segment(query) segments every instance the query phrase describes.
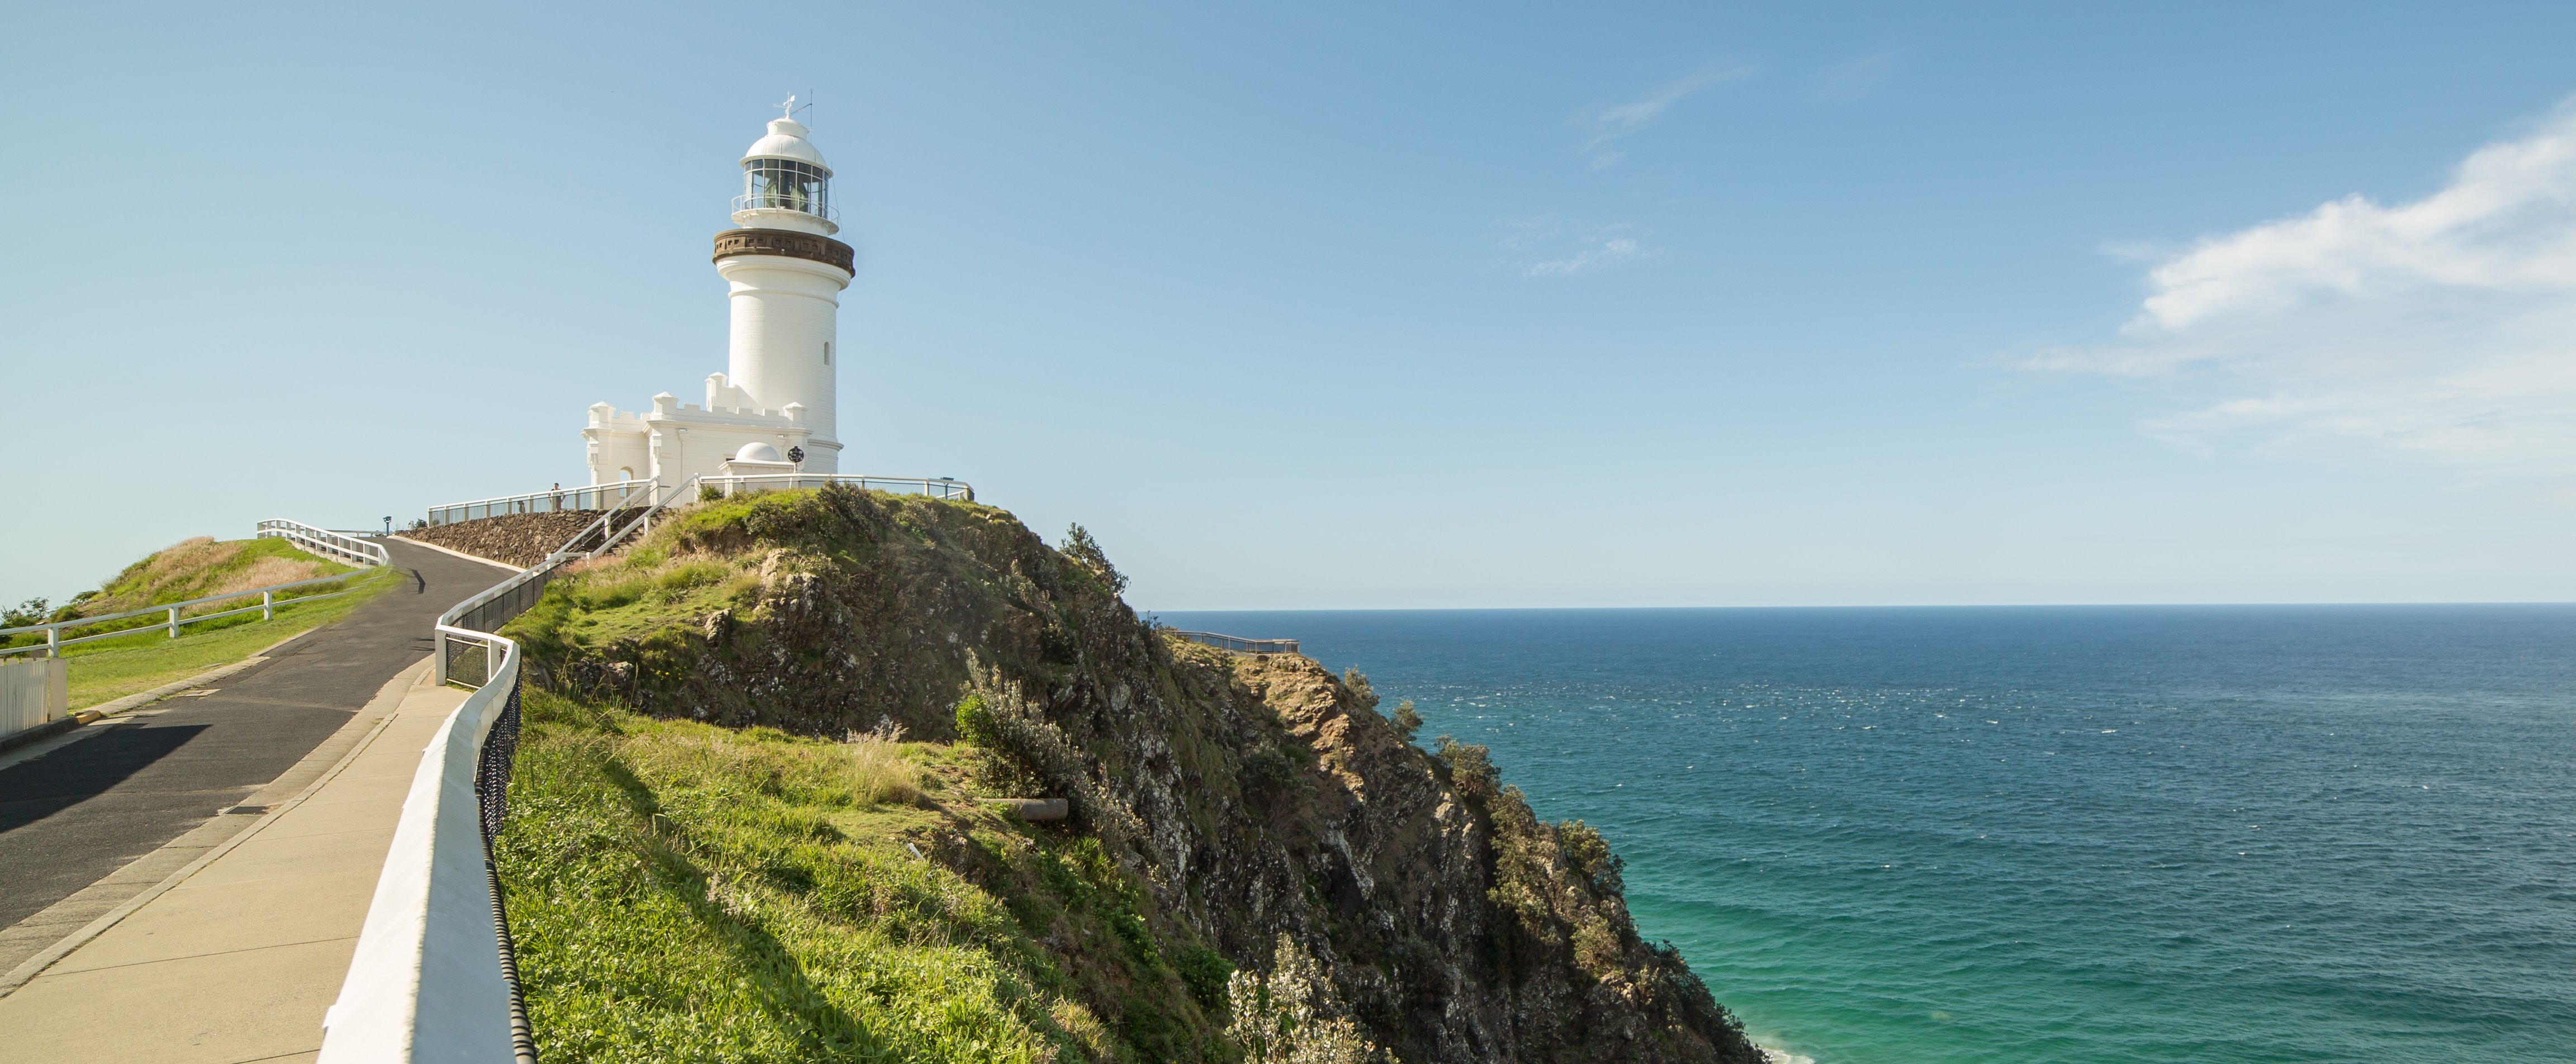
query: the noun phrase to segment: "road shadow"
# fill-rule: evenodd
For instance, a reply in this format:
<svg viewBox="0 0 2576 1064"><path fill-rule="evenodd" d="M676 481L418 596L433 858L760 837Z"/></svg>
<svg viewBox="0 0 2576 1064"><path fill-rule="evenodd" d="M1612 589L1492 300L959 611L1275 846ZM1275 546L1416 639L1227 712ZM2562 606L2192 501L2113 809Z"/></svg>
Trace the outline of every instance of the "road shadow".
<svg viewBox="0 0 2576 1064"><path fill-rule="evenodd" d="M143 727L137 722L115 727L106 734L75 742L0 772L0 834L28 825L104 792L178 750L210 726L201 724Z"/></svg>

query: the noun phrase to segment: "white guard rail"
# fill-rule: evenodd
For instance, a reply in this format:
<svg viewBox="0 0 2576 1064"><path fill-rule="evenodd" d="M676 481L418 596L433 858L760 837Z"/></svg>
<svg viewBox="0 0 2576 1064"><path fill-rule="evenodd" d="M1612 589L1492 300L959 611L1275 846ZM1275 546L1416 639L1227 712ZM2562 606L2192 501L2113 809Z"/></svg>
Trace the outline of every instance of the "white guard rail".
<svg viewBox="0 0 2576 1064"><path fill-rule="evenodd" d="M338 1064L525 1061L534 1064L533 1044L515 1001L514 974L503 958L498 902L485 836L485 793L477 785L494 786L481 772L486 741L506 714L515 734L520 654L515 644L498 636L452 630L484 641L487 651L498 651L498 666L436 732L416 771L341 993L325 1015L325 1038L318 1060Z"/></svg>
<svg viewBox="0 0 2576 1064"><path fill-rule="evenodd" d="M698 486L695 477L659 496L619 527L606 527L626 513L610 510L541 562L450 608L436 623L435 675L442 684L450 679L451 647L470 643L485 666L479 687L442 725L418 766L342 991L327 1015L320 1061L329 1064L448 1061L536 1064L533 1038L520 997L489 845L506 817L506 791L519 725L521 651L515 642L491 632L531 604L560 565L597 554L646 526L655 512ZM581 551L573 546L604 530L601 544Z"/></svg>
<svg viewBox="0 0 2576 1064"><path fill-rule="evenodd" d="M390 560L384 546L367 540L285 519L271 519L258 522L256 535L261 538L286 538L306 551L362 567L389 566Z"/></svg>
<svg viewBox="0 0 2576 1064"><path fill-rule="evenodd" d="M1235 652L1257 654L1300 654L1300 641L1293 639L1251 639L1209 632L1174 630L1170 634L1204 645Z"/></svg>
<svg viewBox="0 0 2576 1064"><path fill-rule="evenodd" d="M658 482L648 479L557 489L433 506L427 510L426 523L433 527L458 522L512 514L615 510L646 504L654 497Z"/></svg>
<svg viewBox="0 0 2576 1064"><path fill-rule="evenodd" d="M256 611L262 613L262 620L274 619L276 608L349 594L347 590L279 599L276 593L287 589L352 579L357 573L343 573L146 607L140 609L30 626L0 628L0 637L42 632L46 642L0 649L0 656L42 651L46 657L58 657L62 647L97 640L132 636L157 628L165 630L168 638L179 638L182 626ZM130 627L64 639L65 631L149 615L162 615L162 624ZM261 604L183 617L184 610L197 606L257 595Z"/></svg>
<svg viewBox="0 0 2576 1064"><path fill-rule="evenodd" d="M831 484L839 484L862 490L928 495L936 498L972 502L975 498L972 486L949 478L911 478L850 474L791 473L733 476L710 475L700 478L702 483L728 496L742 492L818 488Z"/></svg>

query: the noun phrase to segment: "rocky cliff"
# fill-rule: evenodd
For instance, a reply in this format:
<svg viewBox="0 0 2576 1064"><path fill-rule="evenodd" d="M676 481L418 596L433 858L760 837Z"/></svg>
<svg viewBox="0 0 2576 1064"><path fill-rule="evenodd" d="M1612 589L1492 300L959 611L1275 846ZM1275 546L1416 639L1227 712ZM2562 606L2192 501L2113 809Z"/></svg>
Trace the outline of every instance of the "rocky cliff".
<svg viewBox="0 0 2576 1064"><path fill-rule="evenodd" d="M1619 861L1602 837L1579 822L1543 823L1473 745L1425 752L1378 709L1362 678L1337 678L1303 657L1235 655L1180 641L1142 621L1118 598L1124 581L1079 529L1058 551L993 507L839 490L719 500L684 511L635 548L570 574L512 628L530 649L535 682L578 697L613 699L651 714L833 737L868 728L974 744L990 778L1072 798L1070 832L1096 839L1152 900L1139 919L1169 943L1207 943L1250 974L1312 963L1318 1013L1339 1016L1403 1061L1756 1061L1762 1057L1673 951L1641 941L1623 905ZM971 875L969 856L936 854Z"/></svg>

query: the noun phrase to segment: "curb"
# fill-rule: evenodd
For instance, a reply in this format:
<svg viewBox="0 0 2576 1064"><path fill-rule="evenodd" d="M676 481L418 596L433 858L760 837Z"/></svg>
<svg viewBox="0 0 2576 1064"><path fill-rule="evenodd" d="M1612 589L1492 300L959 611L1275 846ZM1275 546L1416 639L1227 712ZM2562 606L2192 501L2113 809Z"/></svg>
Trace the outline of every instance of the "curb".
<svg viewBox="0 0 2576 1064"><path fill-rule="evenodd" d="M4 752L48 738L82 725L88 722L73 716L66 716L0 738L0 752Z"/></svg>

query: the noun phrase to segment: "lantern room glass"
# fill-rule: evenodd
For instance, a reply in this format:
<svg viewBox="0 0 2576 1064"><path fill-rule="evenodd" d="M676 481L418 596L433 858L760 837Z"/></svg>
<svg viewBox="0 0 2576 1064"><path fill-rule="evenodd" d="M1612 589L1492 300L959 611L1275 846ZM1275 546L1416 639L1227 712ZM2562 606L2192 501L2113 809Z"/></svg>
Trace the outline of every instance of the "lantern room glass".
<svg viewBox="0 0 2576 1064"><path fill-rule="evenodd" d="M746 182L742 204L745 209L785 209L829 218L828 195L828 171L810 164L785 159L761 158L745 162Z"/></svg>

